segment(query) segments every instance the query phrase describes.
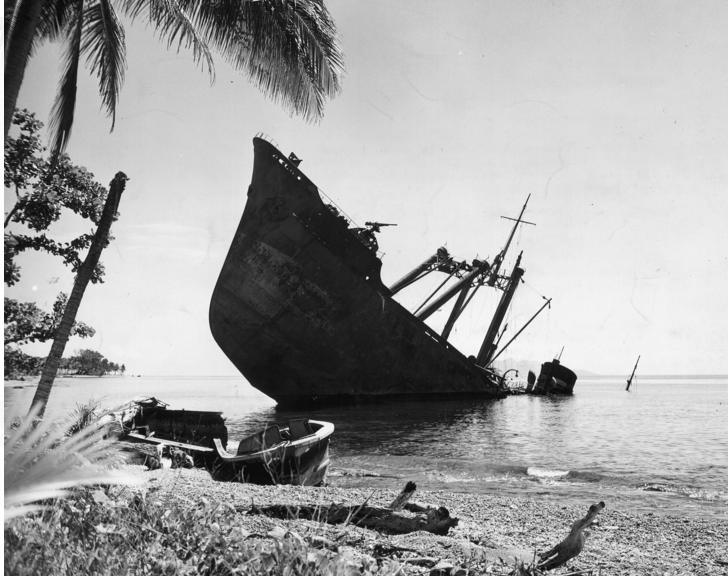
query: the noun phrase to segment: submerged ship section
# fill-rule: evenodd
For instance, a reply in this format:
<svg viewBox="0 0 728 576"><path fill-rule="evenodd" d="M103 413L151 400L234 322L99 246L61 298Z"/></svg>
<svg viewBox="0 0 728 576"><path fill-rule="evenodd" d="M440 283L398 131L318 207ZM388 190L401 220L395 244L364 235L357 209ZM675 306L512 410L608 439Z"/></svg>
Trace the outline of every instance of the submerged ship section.
<svg viewBox="0 0 728 576"><path fill-rule="evenodd" d="M465 304L471 286L504 281L496 273L501 264L475 261L470 265L453 263L444 249L390 288L382 284L375 232L382 223L369 223L365 229L357 227L334 205L325 203L317 187L299 170L296 156L286 157L265 138L254 138L255 162L245 209L212 296L210 315L211 332L224 353L252 385L282 405L319 404L406 397L497 398L507 395L501 377L486 367L493 356L496 326L477 357L466 357L446 340L450 330ZM457 266L458 288L449 290L413 315L391 297L395 293L434 267ZM457 301L445 332L438 334L423 322L429 314L457 295ZM518 280L506 282L501 308L507 307Z"/></svg>

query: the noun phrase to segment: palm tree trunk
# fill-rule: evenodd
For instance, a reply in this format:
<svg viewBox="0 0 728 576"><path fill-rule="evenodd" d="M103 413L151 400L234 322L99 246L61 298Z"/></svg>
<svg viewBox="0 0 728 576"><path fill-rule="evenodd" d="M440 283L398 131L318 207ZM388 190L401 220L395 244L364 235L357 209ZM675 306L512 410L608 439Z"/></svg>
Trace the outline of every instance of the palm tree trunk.
<svg viewBox="0 0 728 576"><path fill-rule="evenodd" d="M23 80L26 66L30 56L33 39L35 35L38 22L45 0L15 0L10 28L8 30L8 35L5 39L4 70L4 141L7 139L18 97Z"/></svg>
<svg viewBox="0 0 728 576"><path fill-rule="evenodd" d="M122 172L118 172L111 183L100 221L87 255L77 274L73 288L67 303L60 323L55 333L52 346L44 367L32 402L31 409L39 403L40 407L38 418L43 416L54 380L56 376L66 345L86 288L103 250L107 244L108 235L123 191L128 177Z"/></svg>

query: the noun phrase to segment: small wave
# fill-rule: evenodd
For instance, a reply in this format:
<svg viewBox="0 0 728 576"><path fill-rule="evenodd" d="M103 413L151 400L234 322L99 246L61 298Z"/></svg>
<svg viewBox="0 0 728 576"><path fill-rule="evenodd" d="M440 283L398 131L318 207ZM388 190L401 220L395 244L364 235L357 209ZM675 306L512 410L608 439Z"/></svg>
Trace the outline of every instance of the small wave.
<svg viewBox="0 0 728 576"><path fill-rule="evenodd" d="M645 484L639 488L644 491L665 492L676 492L676 489L667 485L653 484Z"/></svg>
<svg viewBox="0 0 728 576"><path fill-rule="evenodd" d="M328 471L330 476L351 477L382 477L382 475L378 473L366 470L360 469L338 468L332 468Z"/></svg>
<svg viewBox="0 0 728 576"><path fill-rule="evenodd" d="M455 483L471 484L479 481L480 479L465 471L459 472L452 471L444 472L439 470L425 471L425 477L429 480L450 484Z"/></svg>
<svg viewBox="0 0 728 576"><path fill-rule="evenodd" d="M533 467L529 467L526 471L526 475L542 478L552 478L565 477L571 473L568 471L553 470L541 469Z"/></svg>
<svg viewBox="0 0 728 576"><path fill-rule="evenodd" d="M566 479L575 481L580 482L599 482L606 478L603 474L593 472L571 471L566 475Z"/></svg>
<svg viewBox="0 0 728 576"><path fill-rule="evenodd" d="M728 492L721 490L709 490L705 489L652 483L642 485L639 489L645 491L668 493L684 496L693 499L707 501L728 501Z"/></svg>

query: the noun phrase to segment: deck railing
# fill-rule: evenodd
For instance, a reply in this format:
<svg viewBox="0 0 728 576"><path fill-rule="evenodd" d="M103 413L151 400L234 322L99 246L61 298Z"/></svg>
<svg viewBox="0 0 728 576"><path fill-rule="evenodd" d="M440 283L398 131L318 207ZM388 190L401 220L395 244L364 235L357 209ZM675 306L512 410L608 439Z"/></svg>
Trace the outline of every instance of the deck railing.
<svg viewBox="0 0 728 576"><path fill-rule="evenodd" d="M337 214L341 215L344 218L351 224L350 228L362 228L318 186L316 185L316 189L324 203L334 208ZM270 136L263 132L256 133L256 138L262 139L273 145L281 154L279 161L290 171L294 174L294 171L290 169L288 157L287 159L280 150L279 144ZM376 254L381 260L385 254L377 249ZM352 233L362 244L367 245L359 236L352 231ZM296 165L296 171L300 171Z"/></svg>

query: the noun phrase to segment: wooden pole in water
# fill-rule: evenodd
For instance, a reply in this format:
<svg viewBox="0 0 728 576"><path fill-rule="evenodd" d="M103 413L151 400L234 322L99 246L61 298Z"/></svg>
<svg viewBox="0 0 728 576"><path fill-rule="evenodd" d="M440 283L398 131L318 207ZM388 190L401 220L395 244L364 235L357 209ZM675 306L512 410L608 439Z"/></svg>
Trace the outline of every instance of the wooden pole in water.
<svg viewBox="0 0 728 576"><path fill-rule="evenodd" d="M638 356L638 358L631 375L627 381L627 383L626 390L629 391L635 372L641 356Z"/></svg>

